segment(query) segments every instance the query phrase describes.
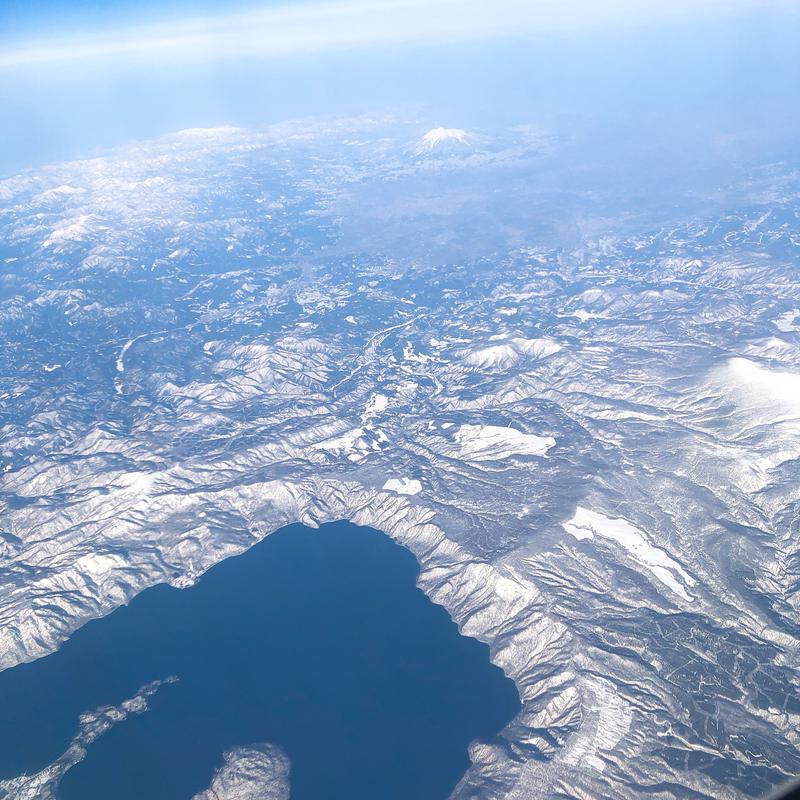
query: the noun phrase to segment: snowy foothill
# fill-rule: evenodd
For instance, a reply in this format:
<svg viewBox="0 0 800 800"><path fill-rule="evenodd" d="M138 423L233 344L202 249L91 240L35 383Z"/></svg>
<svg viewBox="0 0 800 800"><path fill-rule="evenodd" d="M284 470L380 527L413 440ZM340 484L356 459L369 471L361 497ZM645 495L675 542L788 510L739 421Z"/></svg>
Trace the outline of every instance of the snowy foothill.
<svg viewBox="0 0 800 800"><path fill-rule="evenodd" d="M501 343L491 345L472 351L465 356L464 361L467 365L483 369L504 370L513 367L522 359L526 357L539 359L552 355L562 349L561 345L549 338L533 339L528 339L520 337L513 337Z"/></svg>
<svg viewBox="0 0 800 800"><path fill-rule="evenodd" d="M753 425L772 425L800 418L800 373L767 368L749 359L739 357L728 360L724 366L714 370L711 375L710 386L718 392L723 393L738 406L740 410L748 416Z"/></svg>

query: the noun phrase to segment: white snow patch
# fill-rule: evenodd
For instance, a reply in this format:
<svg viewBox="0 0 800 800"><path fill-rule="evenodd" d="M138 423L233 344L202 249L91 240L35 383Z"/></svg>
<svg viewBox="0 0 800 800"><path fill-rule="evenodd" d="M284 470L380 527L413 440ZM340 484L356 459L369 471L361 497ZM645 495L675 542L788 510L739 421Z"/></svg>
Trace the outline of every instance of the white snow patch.
<svg viewBox="0 0 800 800"><path fill-rule="evenodd" d="M571 313L571 315L579 319L583 323L584 323L591 319L607 318L607 314L605 313L590 312L584 309L579 309Z"/></svg>
<svg viewBox="0 0 800 800"><path fill-rule="evenodd" d="M404 346L403 355L405 361L423 364L432 360L431 356L415 353L412 344L409 342Z"/></svg>
<svg viewBox="0 0 800 800"><path fill-rule="evenodd" d="M387 408L389 400L387 396L378 393L371 396L365 407L364 416L368 417L381 412Z"/></svg>
<svg viewBox="0 0 800 800"><path fill-rule="evenodd" d="M579 540L593 539L595 535L612 540L625 549L631 557L651 572L656 578L686 601L690 601L694 598L686 591L686 586L693 586L697 583L681 566L664 551L650 544L643 532L623 518L609 518L602 514L579 506L572 518L561 524L565 531Z"/></svg>
<svg viewBox="0 0 800 800"><path fill-rule="evenodd" d="M466 460L477 461L499 460L514 455L523 455L544 456L556 443L554 438L527 434L509 427L485 425L462 425L454 436L460 450L460 457Z"/></svg>
<svg viewBox="0 0 800 800"><path fill-rule="evenodd" d="M392 478L387 480L383 486L383 490L393 491L399 494L412 496L418 494L422 489L422 485L417 479L401 478Z"/></svg>
<svg viewBox="0 0 800 800"><path fill-rule="evenodd" d="M133 343L134 343L135 339L131 339L125 343L120 352L116 360L116 369L118 373L123 373L125 369L124 364L124 356L127 351Z"/></svg>
<svg viewBox="0 0 800 800"><path fill-rule="evenodd" d="M125 371L124 360L126 354L132 345L136 342L153 334L142 334L129 340L124 344L120 351L116 360L116 368L117 372L122 373Z"/></svg>
<svg viewBox="0 0 800 800"><path fill-rule="evenodd" d="M775 326L782 332L787 332L800 331L800 307L791 311L785 313L778 317L774 322Z"/></svg>

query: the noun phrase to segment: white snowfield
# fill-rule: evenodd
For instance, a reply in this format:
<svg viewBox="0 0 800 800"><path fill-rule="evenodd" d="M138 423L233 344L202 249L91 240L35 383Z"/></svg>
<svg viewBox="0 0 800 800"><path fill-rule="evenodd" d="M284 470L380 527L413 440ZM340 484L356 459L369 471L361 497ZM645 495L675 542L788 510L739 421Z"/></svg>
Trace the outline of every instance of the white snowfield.
<svg viewBox="0 0 800 800"><path fill-rule="evenodd" d="M422 491L422 486L419 480L404 477L400 478L392 478L387 480L383 486L383 490L395 492L399 494L411 496L418 494Z"/></svg>
<svg viewBox="0 0 800 800"><path fill-rule="evenodd" d="M625 519L608 517L600 513L579 506L572 518L562 524L565 531L579 540L592 539L596 536L612 540L626 550L630 557L648 570L661 582L687 602L694 599L685 588L695 586L696 582L676 560L672 559L665 551L651 545L644 533Z"/></svg>
<svg viewBox="0 0 800 800"><path fill-rule="evenodd" d="M365 411L361 418L368 418L385 411L389 403L389 398L383 394L377 393L371 396L365 407Z"/></svg>
<svg viewBox="0 0 800 800"><path fill-rule="evenodd" d="M553 437L545 437L532 434L527 434L510 427L465 424L461 426L455 434L455 440L459 447L460 457L467 461L490 461L501 460L515 455L532 456L544 456L557 443Z"/></svg>

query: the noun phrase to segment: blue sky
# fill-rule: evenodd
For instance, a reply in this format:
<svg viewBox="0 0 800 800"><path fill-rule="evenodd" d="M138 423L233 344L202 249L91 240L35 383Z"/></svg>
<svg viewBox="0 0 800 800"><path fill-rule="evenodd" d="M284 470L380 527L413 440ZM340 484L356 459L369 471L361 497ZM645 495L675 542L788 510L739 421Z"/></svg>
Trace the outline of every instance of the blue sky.
<svg viewBox="0 0 800 800"><path fill-rule="evenodd" d="M652 114L670 115L670 124L718 113L757 118L759 103L795 107L800 83L800 56L796 53L800 18L788 0L446 0L343 0L226 4L224 12L211 2L132 0L117 2L0 1L0 101L6 145L0 157L0 174L45 161L88 154L128 139L146 137L183 127L224 124L255 125L297 116L394 111L430 119L431 124L461 127L548 121L567 115L604 116L614 125Z"/></svg>
<svg viewBox="0 0 800 800"><path fill-rule="evenodd" d="M202 12L211 13L218 12L222 4L217 0L1 0L0 5L0 29L8 36L34 35L42 30L79 29L94 25L110 27L141 22L158 18L177 19ZM253 7L252 0L229 0L223 5L230 10ZM272 0L275 4L281 0Z"/></svg>
<svg viewBox="0 0 800 800"><path fill-rule="evenodd" d="M592 32L601 35L610 30L634 30L662 25L716 22L756 15L762 18L779 17L793 6L788 0L343 0L270 1L256 4L233 0L220 9L207 0L191 3L175 0L157 4L151 0L104 3L92 0L67 3L50 0L28 3L7 0L1 6L0 67L89 59L154 58L176 60L195 58L245 56L271 58L303 53L421 43L435 44Z"/></svg>

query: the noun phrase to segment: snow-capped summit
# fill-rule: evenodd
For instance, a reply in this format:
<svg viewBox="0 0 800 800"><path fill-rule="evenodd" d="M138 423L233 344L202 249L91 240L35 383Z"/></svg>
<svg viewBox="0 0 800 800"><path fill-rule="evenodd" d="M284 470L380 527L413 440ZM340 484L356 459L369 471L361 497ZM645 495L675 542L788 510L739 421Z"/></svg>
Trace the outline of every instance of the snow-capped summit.
<svg viewBox="0 0 800 800"><path fill-rule="evenodd" d="M439 127L430 130L420 139L415 149L418 154L430 153L443 150L448 150L455 146L456 148L468 146L472 138L464 129Z"/></svg>

